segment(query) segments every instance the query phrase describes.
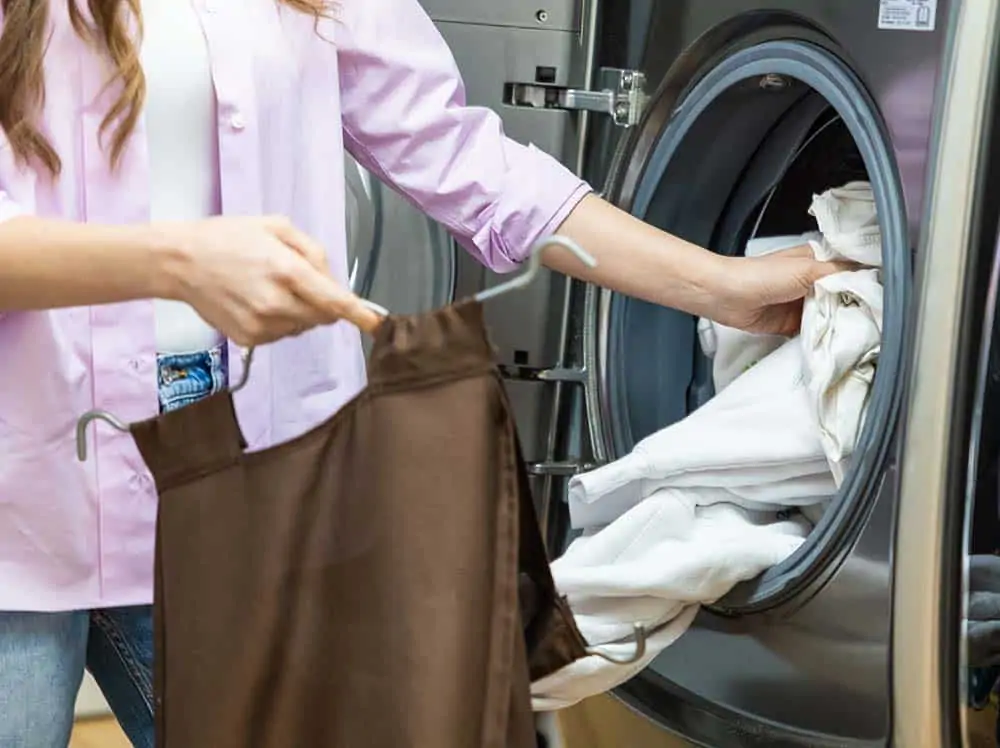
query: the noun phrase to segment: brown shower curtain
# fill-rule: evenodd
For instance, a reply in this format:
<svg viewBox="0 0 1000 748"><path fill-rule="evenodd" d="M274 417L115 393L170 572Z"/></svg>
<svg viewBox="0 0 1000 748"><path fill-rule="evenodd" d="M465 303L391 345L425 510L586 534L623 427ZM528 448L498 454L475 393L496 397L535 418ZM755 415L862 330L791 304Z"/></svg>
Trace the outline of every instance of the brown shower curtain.
<svg viewBox="0 0 1000 748"><path fill-rule="evenodd" d="M331 420L295 440L258 453L247 454L228 392L132 427L133 435L159 489L155 603L157 748L534 748L535 742L528 683L584 655L584 641L554 589L533 508L508 402L485 334L480 305L470 302L416 317L389 318L378 331L370 359L368 388Z"/></svg>

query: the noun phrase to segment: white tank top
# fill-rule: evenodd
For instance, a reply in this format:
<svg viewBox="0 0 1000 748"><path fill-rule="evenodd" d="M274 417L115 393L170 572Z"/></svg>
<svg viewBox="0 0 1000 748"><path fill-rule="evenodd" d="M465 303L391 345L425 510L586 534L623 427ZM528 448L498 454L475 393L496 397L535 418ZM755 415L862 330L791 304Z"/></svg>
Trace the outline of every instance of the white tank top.
<svg viewBox="0 0 1000 748"><path fill-rule="evenodd" d="M151 221L195 220L218 214L220 209L218 159L217 109L207 45L199 20L191 0L141 0L144 28L141 58L147 84L145 112L150 168ZM206 350L219 344L224 339L188 305L177 301L155 300L156 349L160 353L182 353Z"/></svg>

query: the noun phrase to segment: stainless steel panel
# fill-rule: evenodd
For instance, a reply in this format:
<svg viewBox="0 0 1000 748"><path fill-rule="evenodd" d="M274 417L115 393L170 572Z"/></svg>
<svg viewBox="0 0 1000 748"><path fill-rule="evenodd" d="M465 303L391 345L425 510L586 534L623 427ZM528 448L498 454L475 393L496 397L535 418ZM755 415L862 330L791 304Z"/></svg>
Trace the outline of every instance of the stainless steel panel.
<svg viewBox="0 0 1000 748"><path fill-rule="evenodd" d="M502 26L579 32L581 28L581 12L582 0L479 0L422 0L423 7L436 22L447 22L470 23L494 26Z"/></svg>
<svg viewBox="0 0 1000 748"><path fill-rule="evenodd" d="M538 67L555 69L555 84L566 86L581 86L586 84L580 59L580 36L571 33L442 22L437 25L454 54L465 83L467 102L472 105L488 107L500 112L506 134L520 143L529 143L569 164L571 169L577 153L578 115L571 112L508 107L503 106L505 85L512 82L535 82Z"/></svg>
<svg viewBox="0 0 1000 748"><path fill-rule="evenodd" d="M525 460L531 462L545 459L544 451L546 432L546 420L543 416L551 406L552 388L543 384L513 381L506 383L506 387L517 426L524 453Z"/></svg>
<svg viewBox="0 0 1000 748"><path fill-rule="evenodd" d="M576 152L576 115L566 112L528 110L501 106L505 82L526 76L533 81L535 66L554 66L567 81L576 40L573 34L439 22L439 27L454 53L465 82L468 102L473 105L490 107L501 113L505 131L513 139L523 143L531 142L540 149L565 159ZM544 366L555 365L559 341L558 316L550 313L552 306L559 303L565 284L562 278L543 271L532 287L523 292L487 303L487 320L502 362ZM488 286L503 280L477 268L471 272L479 277L472 285Z"/></svg>
<svg viewBox="0 0 1000 748"><path fill-rule="evenodd" d="M507 3L454 3L431 0L424 3L454 54L465 83L467 103L492 108L500 114L507 135L518 142L529 143L563 161L572 169L578 169L584 116L566 111L543 111L503 106L505 87L509 82L534 81L539 67L554 70L554 83L577 86L585 81L589 62L584 38L575 31L552 30L558 28L579 29L575 3L562 6L567 14L572 6L573 24L559 23L560 13L547 6L548 24L522 24L524 6ZM566 280L543 270L533 285L522 292L487 302L486 320L501 363L543 367L560 366L562 345L562 309L565 303ZM560 384L512 383L509 390L526 456L531 461L551 459L549 428ZM460 296L500 282L504 279L487 271L466 257L459 259L456 290ZM550 488L550 480L542 479L535 482L542 494Z"/></svg>
<svg viewBox="0 0 1000 748"><path fill-rule="evenodd" d="M915 366L913 367L895 550L896 558L893 634L893 744L903 746L954 745L948 726L955 715L942 715L941 706L950 702L947 692L955 687L954 674L942 672L947 626L942 614L946 609L943 593L954 547L943 542L954 474L947 460L955 435L957 365L963 341L962 320L970 252L973 243L975 192L985 119L992 91L990 83L997 64L995 40L1000 22L1000 4L995 0L980 0L960 4L946 72L946 93L939 122L939 141L929 193L930 203L922 270Z"/></svg>

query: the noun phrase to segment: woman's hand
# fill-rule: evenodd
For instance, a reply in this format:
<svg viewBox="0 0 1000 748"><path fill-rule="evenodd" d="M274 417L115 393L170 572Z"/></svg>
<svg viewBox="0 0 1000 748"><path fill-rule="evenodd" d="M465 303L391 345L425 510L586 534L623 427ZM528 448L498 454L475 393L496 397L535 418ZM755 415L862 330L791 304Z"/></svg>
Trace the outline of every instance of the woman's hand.
<svg viewBox="0 0 1000 748"><path fill-rule="evenodd" d="M258 345L304 332L316 326L346 319L369 332L379 324L378 315L360 304L359 299L338 284L329 272L324 249L285 219L280 217L242 218L219 217L194 222L163 224L155 227L163 240L157 255L163 286L159 295L189 303L210 324L241 346Z"/></svg>
<svg viewBox="0 0 1000 748"><path fill-rule="evenodd" d="M814 283L822 277L851 268L849 263L821 262L814 259L812 250L807 244L787 250L760 257L748 258L728 258L720 278L713 308L707 310L707 316L724 325L752 332L786 335L795 335L799 331L804 297L810 292Z"/></svg>

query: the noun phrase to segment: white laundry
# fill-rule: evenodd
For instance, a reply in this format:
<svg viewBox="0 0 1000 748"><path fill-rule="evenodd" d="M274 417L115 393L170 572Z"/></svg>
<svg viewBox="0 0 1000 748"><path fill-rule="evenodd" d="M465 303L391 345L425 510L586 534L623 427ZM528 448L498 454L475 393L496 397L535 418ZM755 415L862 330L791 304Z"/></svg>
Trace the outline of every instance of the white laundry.
<svg viewBox="0 0 1000 748"><path fill-rule="evenodd" d="M592 655L576 661L563 669L531 683L532 710L536 712L552 711L566 708L588 697L611 690L641 672L658 654L674 643L691 625L700 609L699 605L689 605L675 617L647 636L647 655L628 665L614 665L599 657ZM627 658L634 650L634 644L628 642L601 646L601 650L616 658Z"/></svg>
<svg viewBox="0 0 1000 748"><path fill-rule="evenodd" d="M808 371L809 389L818 418L821 442L837 485L843 482L849 458L855 448L862 427L880 350L882 329L883 291L876 268L829 275L816 283L814 296L804 306L801 339Z"/></svg>
<svg viewBox="0 0 1000 748"><path fill-rule="evenodd" d="M808 241L820 260L849 259L870 267L822 278L805 305L801 335L785 342L730 338L716 326L710 336L700 327L705 348L718 356L724 346L733 346L715 397L687 418L642 440L627 457L570 480L569 499L572 525L585 531L551 567L557 589L566 597L582 634L590 644L620 658L632 651L631 628L638 622L650 631L645 657L625 667L591 655L532 684L533 704L536 710L557 709L617 686L641 670L690 626L700 606L717 600L736 585L787 559L802 543L835 494L859 435L879 353L882 327L881 242L868 183L853 183L815 197L811 209L823 234L819 237L784 237L770 245L774 250ZM778 511L793 505L803 512L783 520ZM766 353L756 364L757 350Z"/></svg>
<svg viewBox="0 0 1000 748"><path fill-rule="evenodd" d="M700 344L704 354L713 359L713 380L715 392L719 393L735 379L778 347L788 339L783 336L751 333L717 323L706 318L700 318L697 325ZM805 234L757 238L750 240L746 245L744 253L745 257L758 257L799 246L807 245L823 239L818 232L810 232Z"/></svg>
<svg viewBox="0 0 1000 748"><path fill-rule="evenodd" d="M570 480L569 503L572 525L577 528L598 528L609 524L660 488L685 488L697 492L703 503L728 501L750 508L773 508L816 503L834 495L836 490L819 437L819 424L806 380L802 346L797 337L788 341L683 420L643 439L628 456Z"/></svg>
<svg viewBox="0 0 1000 748"><path fill-rule="evenodd" d="M880 280L882 246L873 193L868 182L853 182L814 197L810 210L822 232L822 240L811 242L816 258L823 260L848 259L870 268L828 276L815 284L814 293L805 301L801 331L810 390L820 427L821 442L838 486L842 483L862 427L880 350L883 325L883 290Z"/></svg>
<svg viewBox="0 0 1000 748"><path fill-rule="evenodd" d="M821 239L811 242L816 258L824 261L841 259L853 261L868 267L882 267L881 231L878 224L876 205L870 183L862 181L848 183L842 187L830 189L819 195L814 195L809 212L816 219Z"/></svg>
<svg viewBox="0 0 1000 748"><path fill-rule="evenodd" d="M692 492L662 488L602 531L574 542L564 556L553 563L552 570L556 586L569 602L579 628L588 642L618 657L625 657L634 647L630 640L634 623L641 623L650 633L644 658L624 667L595 656L587 657L532 684L533 707L536 711L563 708L589 696L612 688L641 670L690 626L700 604L717 600L739 582L748 580L791 555L801 544L811 528L804 519L779 521L775 512L750 511L731 504L698 505Z"/></svg>

